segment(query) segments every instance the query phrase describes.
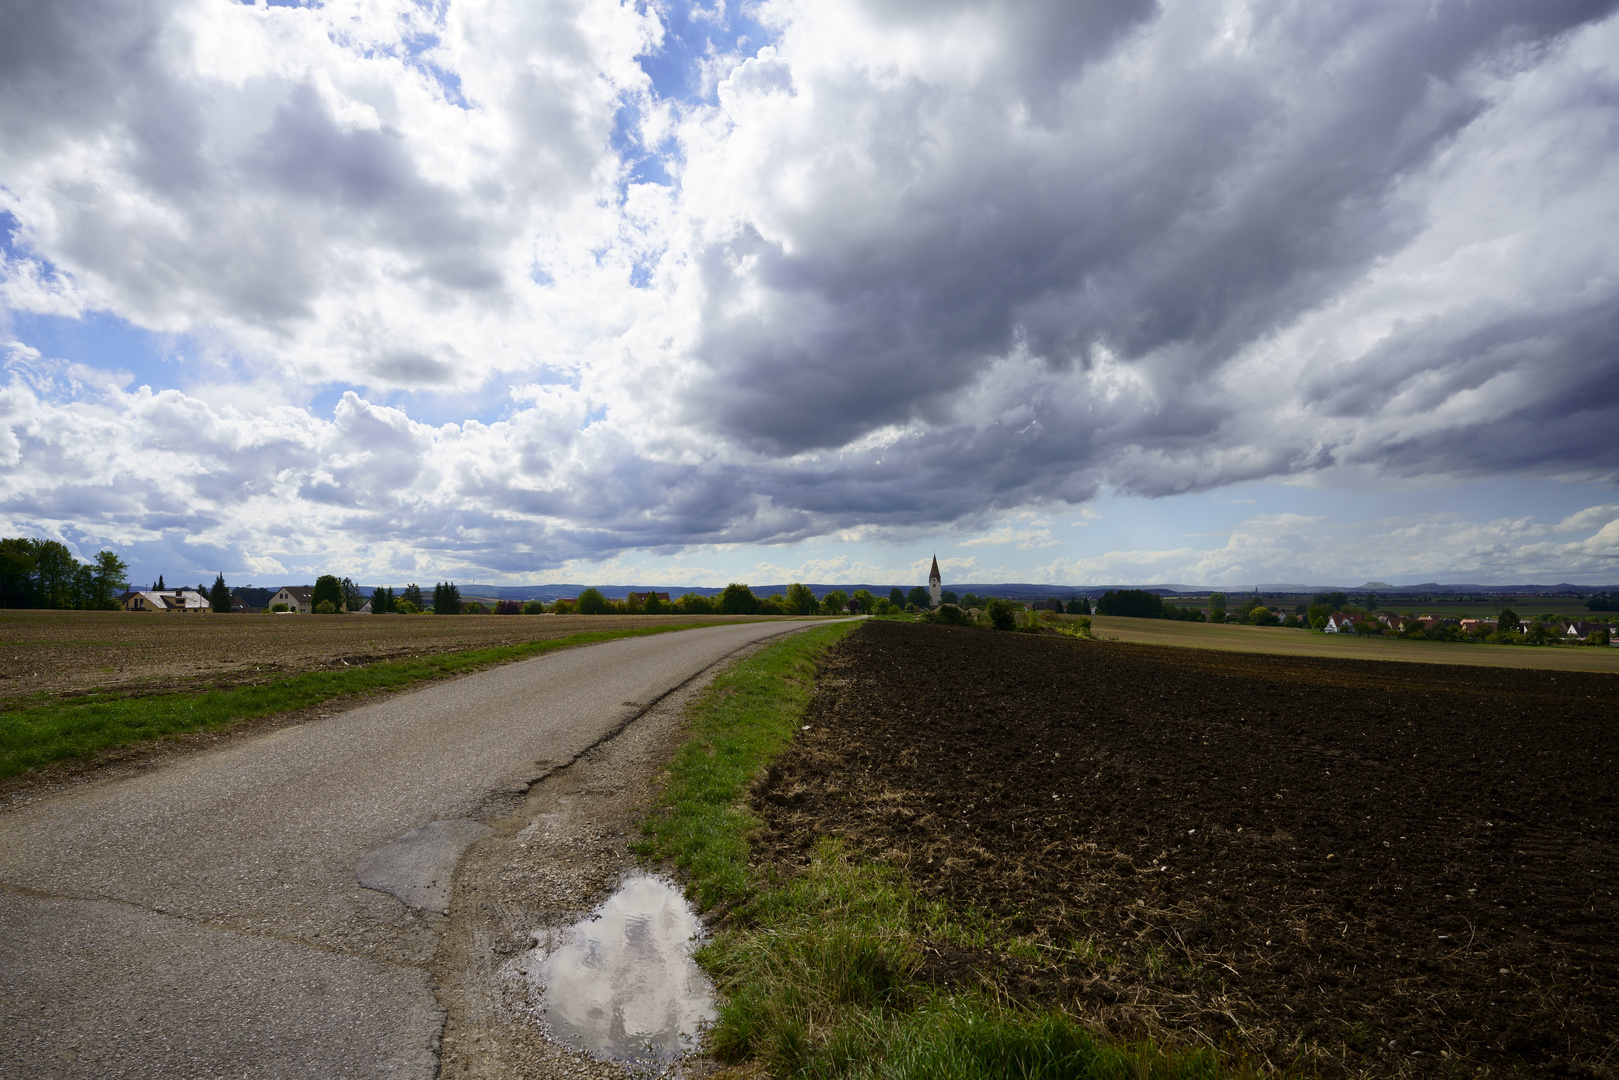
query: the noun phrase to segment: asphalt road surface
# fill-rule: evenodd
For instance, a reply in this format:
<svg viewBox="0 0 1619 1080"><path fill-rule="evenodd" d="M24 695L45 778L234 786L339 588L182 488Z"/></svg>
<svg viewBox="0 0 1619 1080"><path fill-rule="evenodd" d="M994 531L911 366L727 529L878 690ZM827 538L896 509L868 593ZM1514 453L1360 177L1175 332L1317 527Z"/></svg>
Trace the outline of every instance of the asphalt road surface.
<svg viewBox="0 0 1619 1080"><path fill-rule="evenodd" d="M426 971L446 921L441 910L455 864L500 800L597 743L660 697L747 644L804 624L774 622L721 626L604 643L520 662L203 753L142 775L97 783L0 815L0 1077L163 1077L432 1078L444 1016Z"/></svg>

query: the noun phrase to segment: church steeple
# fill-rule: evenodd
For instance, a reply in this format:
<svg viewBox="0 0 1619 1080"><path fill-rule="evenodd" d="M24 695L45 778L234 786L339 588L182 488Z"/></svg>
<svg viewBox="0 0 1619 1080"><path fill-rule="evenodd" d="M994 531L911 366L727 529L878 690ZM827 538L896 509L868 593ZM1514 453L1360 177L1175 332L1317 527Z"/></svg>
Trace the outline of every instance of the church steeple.
<svg viewBox="0 0 1619 1080"><path fill-rule="evenodd" d="M935 553L933 557L928 582L928 589L932 606L937 607L942 601L942 577Z"/></svg>

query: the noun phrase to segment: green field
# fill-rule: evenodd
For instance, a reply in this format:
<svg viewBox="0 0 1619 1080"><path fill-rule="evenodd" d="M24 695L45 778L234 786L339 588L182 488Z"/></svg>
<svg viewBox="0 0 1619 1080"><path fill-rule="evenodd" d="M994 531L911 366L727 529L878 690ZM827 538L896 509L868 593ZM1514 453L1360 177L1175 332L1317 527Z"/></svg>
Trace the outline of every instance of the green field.
<svg viewBox="0 0 1619 1080"><path fill-rule="evenodd" d="M1481 666L1619 672L1619 648L1576 646L1541 647L1430 642L1320 634L1305 630L1108 616L1094 616L1094 636L1104 640L1256 653Z"/></svg>

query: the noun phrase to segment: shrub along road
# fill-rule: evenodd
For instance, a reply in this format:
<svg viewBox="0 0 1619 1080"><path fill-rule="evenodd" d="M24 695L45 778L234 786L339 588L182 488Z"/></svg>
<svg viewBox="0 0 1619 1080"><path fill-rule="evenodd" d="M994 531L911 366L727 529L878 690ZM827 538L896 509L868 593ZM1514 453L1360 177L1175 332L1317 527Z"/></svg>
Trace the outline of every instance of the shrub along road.
<svg viewBox="0 0 1619 1080"><path fill-rule="evenodd" d="M446 923L437 906L464 846L480 834L479 821L640 714L651 702L741 647L795 627L793 623L748 623L621 640L524 661L200 754L138 776L92 784L0 814L0 1016L0 1058L6 1075L93 1076L233 1075L250 1066L256 1076L434 1076L443 1015L426 972ZM358 885L357 867L374 883L421 904Z"/></svg>

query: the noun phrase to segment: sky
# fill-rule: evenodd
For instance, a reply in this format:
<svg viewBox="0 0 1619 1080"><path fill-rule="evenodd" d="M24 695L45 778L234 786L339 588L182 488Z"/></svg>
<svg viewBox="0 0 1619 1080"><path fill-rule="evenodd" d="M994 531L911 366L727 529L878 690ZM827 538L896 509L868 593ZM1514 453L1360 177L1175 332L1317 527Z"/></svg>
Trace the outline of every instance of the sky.
<svg viewBox="0 0 1619 1080"><path fill-rule="evenodd" d="M144 578L280 585L332 572L366 582L621 583L921 582L934 554L951 584L1619 583L1619 0L1093 0L762 0L354 0L273 4L212 0L18 0L0 11L0 535L59 539L84 558L111 546Z"/></svg>

